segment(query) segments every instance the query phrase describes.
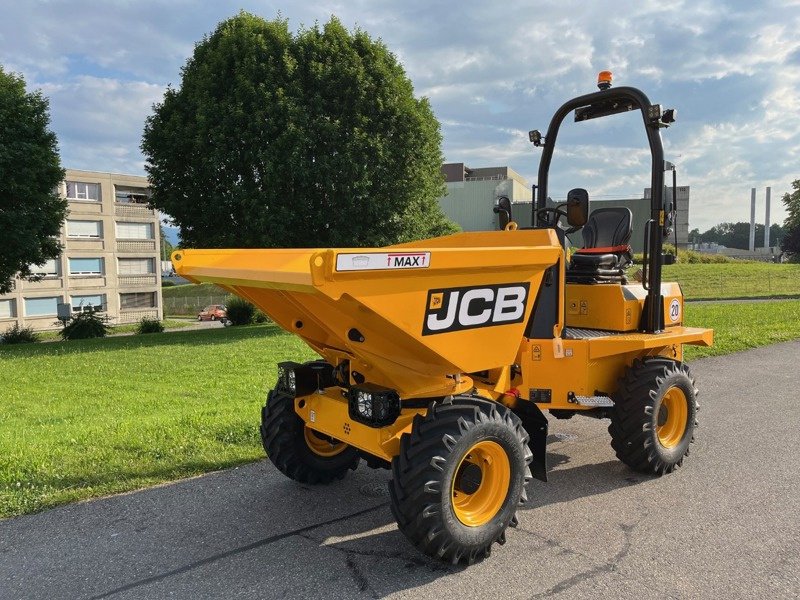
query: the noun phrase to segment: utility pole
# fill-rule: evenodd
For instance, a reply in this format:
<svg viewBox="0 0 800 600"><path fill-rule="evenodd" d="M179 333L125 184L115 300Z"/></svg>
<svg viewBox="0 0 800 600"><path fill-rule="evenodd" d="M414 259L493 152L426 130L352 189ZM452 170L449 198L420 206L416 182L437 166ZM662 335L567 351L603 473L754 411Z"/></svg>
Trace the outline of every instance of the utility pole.
<svg viewBox="0 0 800 600"><path fill-rule="evenodd" d="M751 188L751 209L750 228L749 247L749 251L754 254L755 248L755 228L756 194L756 188Z"/></svg>
<svg viewBox="0 0 800 600"><path fill-rule="evenodd" d="M765 225L764 244L764 248L770 248L770 209L771 191L771 187L766 187L766 202Z"/></svg>

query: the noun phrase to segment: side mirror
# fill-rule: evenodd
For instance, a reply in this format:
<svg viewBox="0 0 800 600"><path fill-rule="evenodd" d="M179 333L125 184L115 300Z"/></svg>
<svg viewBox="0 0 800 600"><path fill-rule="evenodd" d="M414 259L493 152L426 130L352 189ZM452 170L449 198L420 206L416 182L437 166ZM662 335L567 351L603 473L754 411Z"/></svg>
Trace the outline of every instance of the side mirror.
<svg viewBox="0 0 800 600"><path fill-rule="evenodd" d="M572 227L581 227L585 225L588 219L589 207L589 198L587 190L581 188L577 188L568 192L567 199L567 218L568 224Z"/></svg>
<svg viewBox="0 0 800 600"><path fill-rule="evenodd" d="M493 210L494 214L498 214L499 228L503 231L512 219L512 213L511 202L509 198L505 196L502 196L497 199L497 202Z"/></svg>

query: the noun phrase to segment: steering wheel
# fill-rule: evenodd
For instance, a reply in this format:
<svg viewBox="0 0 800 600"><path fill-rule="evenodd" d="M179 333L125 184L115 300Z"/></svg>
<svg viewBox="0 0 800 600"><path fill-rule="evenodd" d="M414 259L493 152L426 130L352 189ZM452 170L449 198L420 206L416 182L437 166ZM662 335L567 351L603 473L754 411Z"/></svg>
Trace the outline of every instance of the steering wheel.
<svg viewBox="0 0 800 600"><path fill-rule="evenodd" d="M554 227L557 223L560 216L567 217L567 213L559 208L557 207L544 207L536 211L537 219L546 221L545 222L549 225ZM552 213L552 218L547 218L547 213Z"/></svg>
<svg viewBox="0 0 800 600"><path fill-rule="evenodd" d="M537 210L537 219L543 220L550 226L555 227L557 224L561 216L567 218L567 213L557 206L558 207L545 207ZM576 232L584 226L574 226L565 230L565 234L569 235ZM548 213L552 213L552 218L547 218Z"/></svg>

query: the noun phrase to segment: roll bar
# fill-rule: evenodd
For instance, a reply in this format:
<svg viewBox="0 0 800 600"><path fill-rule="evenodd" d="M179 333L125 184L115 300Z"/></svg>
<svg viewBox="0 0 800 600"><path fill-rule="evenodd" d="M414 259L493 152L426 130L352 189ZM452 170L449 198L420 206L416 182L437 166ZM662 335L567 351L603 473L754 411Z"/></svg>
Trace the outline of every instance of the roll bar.
<svg viewBox="0 0 800 600"><path fill-rule="evenodd" d="M664 155L660 129L674 121L674 111L669 110L662 113L660 105L652 105L647 96L640 90L631 86L605 89L577 97L564 103L553 116L544 139L536 132L531 132L531 141L543 147L538 173L536 201L533 205L532 223L539 228L538 211L546 207L548 188L548 177L554 149L560 127L566 116L575 110L575 121L580 121L640 109L651 153L651 214L647 224L645 254L647 258L644 274L643 283L648 291L639 330L650 333L661 332L664 328L663 299L661 295L661 281L663 241L663 228L665 221L664 190Z"/></svg>

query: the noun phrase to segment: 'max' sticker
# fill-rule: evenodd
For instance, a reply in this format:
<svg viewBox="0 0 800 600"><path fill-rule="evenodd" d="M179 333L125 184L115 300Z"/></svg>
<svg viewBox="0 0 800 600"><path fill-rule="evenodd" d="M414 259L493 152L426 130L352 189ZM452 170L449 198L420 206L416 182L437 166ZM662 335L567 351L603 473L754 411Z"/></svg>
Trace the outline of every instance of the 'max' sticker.
<svg viewBox="0 0 800 600"><path fill-rule="evenodd" d="M428 268L430 264L430 252L385 252L383 253L342 253L337 255L336 271L342 271L406 269Z"/></svg>
<svg viewBox="0 0 800 600"><path fill-rule="evenodd" d="M509 324L522 322L525 315L529 289L529 282L520 283L439 289L429 290L424 318L422 335L431 335L476 328Z"/></svg>

